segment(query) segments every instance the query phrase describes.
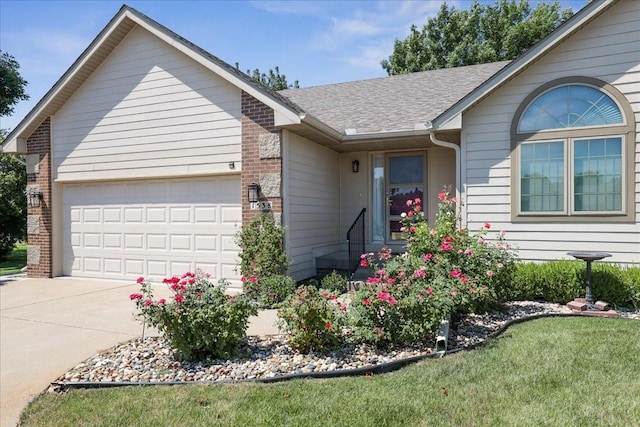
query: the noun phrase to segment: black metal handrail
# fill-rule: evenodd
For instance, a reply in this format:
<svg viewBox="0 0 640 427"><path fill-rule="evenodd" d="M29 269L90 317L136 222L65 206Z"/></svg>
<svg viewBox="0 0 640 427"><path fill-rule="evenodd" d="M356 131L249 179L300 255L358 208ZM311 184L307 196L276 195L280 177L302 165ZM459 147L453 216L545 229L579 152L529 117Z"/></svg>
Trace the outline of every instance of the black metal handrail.
<svg viewBox="0 0 640 427"><path fill-rule="evenodd" d="M360 257L365 251L365 216L366 208L363 208L347 232L348 252L348 275L350 280L360 264Z"/></svg>

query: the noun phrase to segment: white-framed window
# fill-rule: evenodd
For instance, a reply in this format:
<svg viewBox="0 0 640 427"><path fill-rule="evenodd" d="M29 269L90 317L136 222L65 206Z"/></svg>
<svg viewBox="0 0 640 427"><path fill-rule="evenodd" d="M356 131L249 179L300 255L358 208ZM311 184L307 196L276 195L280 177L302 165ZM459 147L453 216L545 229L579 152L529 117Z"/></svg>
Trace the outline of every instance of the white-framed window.
<svg viewBox="0 0 640 427"><path fill-rule="evenodd" d="M578 219L593 216L620 216L628 214L627 194L629 190L628 177L631 172L627 170L629 159L630 130L625 109L617 96L613 96L608 85L588 78L577 78L575 82L565 79L543 86L528 97L517 110L512 125L512 187L515 191L512 195L513 218L536 218L542 220L561 217Z"/></svg>

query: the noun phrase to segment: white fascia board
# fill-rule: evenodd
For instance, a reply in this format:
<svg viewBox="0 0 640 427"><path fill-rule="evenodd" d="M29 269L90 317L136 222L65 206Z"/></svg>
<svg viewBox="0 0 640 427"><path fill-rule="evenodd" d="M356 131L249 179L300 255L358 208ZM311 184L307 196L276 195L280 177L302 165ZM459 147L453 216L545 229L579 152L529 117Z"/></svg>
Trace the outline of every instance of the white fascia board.
<svg viewBox="0 0 640 427"><path fill-rule="evenodd" d="M300 121L315 129L331 138L338 142L342 142L344 138L344 134L337 131L333 128L327 125L312 115L307 113L302 113L299 117Z"/></svg>
<svg viewBox="0 0 640 427"><path fill-rule="evenodd" d="M438 130L461 130L462 128L462 113L460 112L444 123L438 127Z"/></svg>
<svg viewBox="0 0 640 427"><path fill-rule="evenodd" d="M6 140L0 145L0 152L10 154L19 154L26 153L27 149L26 138L13 137Z"/></svg>
<svg viewBox="0 0 640 427"><path fill-rule="evenodd" d="M425 135L424 129L412 129L410 130L406 130L386 131L359 133L344 135L342 139L345 143L350 142L355 142L364 140L375 139L387 139L407 137Z"/></svg>
<svg viewBox="0 0 640 427"><path fill-rule="evenodd" d="M494 91L501 85L524 70L529 64L548 53L569 36L606 10L619 0L593 0L555 31L490 78L455 105L433 121L433 130L439 130L456 116L461 114Z"/></svg>

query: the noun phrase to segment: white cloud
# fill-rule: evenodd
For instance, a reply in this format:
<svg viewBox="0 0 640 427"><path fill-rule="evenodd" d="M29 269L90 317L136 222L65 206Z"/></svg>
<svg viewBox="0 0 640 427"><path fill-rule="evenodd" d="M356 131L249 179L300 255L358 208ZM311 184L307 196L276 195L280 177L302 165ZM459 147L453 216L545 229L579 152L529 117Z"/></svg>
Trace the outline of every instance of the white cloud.
<svg viewBox="0 0 640 427"><path fill-rule="evenodd" d="M321 9L321 4L317 2L296 0L284 1L262 0L264 1L251 1L250 4L259 9L276 14L317 14Z"/></svg>
<svg viewBox="0 0 640 427"><path fill-rule="evenodd" d="M349 7L342 8L339 13L327 18L328 26L325 31L312 35L309 45L311 49L331 53L350 66L363 69L380 70L380 61L387 58L392 52L394 39L404 39L408 35L410 26L414 24L420 27L425 24L428 18L436 15L442 2L438 1L386 1L349 3Z"/></svg>

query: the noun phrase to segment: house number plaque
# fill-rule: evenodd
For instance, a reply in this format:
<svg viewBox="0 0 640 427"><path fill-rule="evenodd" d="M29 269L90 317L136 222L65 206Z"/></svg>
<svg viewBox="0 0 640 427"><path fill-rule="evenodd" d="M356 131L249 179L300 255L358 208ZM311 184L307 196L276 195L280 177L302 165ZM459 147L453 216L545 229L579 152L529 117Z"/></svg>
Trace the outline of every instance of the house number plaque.
<svg viewBox="0 0 640 427"><path fill-rule="evenodd" d="M251 203L251 209L254 210L268 211L272 210L272 202L270 201L261 201L257 202Z"/></svg>

